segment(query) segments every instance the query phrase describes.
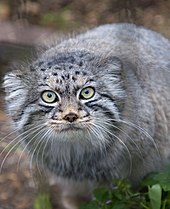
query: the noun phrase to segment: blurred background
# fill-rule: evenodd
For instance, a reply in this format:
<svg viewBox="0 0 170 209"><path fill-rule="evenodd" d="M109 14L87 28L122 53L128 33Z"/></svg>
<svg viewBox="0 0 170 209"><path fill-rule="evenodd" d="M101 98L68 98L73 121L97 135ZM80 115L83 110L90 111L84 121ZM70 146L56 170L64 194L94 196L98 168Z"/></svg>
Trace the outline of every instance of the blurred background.
<svg viewBox="0 0 170 209"><path fill-rule="evenodd" d="M102 24L120 22L129 22L144 26L157 31L163 34L167 37L170 37L170 0L0 0L0 80L9 67L10 63L12 62L24 60L33 55L34 49L36 45L41 45L44 41L48 41L49 37L70 33L93 27ZM36 193L32 180L27 156L17 147L9 146L9 141L15 137L12 133L10 136L9 120L4 112L5 106L3 100L3 91L1 87L0 97L0 167L2 167L0 175L0 206L3 206L16 209L29 209L33 208L33 200ZM18 161L20 161L19 169L17 169Z"/></svg>
<svg viewBox="0 0 170 209"><path fill-rule="evenodd" d="M139 24L160 32L170 38L170 0L0 0L0 59L1 73L4 66L12 60L24 59L36 44L42 44L50 35L55 34L79 31L86 28L108 23L121 22L129 22Z"/></svg>

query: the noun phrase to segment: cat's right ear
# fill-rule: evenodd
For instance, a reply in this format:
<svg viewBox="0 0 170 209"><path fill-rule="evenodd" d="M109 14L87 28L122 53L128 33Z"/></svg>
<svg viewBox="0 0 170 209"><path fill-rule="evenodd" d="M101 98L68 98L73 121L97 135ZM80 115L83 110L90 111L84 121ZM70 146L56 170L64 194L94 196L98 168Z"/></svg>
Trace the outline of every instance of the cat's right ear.
<svg viewBox="0 0 170 209"><path fill-rule="evenodd" d="M4 77L3 87L4 87L5 94L6 108L7 112L13 120L18 119L18 114L20 114L21 108L24 105L28 95L29 91L26 87L26 83L25 83L23 78L21 74L20 73L16 71L14 71L7 73Z"/></svg>

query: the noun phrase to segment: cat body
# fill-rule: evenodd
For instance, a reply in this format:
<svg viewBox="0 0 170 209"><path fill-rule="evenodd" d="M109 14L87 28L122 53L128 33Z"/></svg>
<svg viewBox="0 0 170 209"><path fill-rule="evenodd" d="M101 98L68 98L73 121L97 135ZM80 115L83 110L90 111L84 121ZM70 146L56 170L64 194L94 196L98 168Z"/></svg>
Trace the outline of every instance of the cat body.
<svg viewBox="0 0 170 209"><path fill-rule="evenodd" d="M4 79L7 109L20 135L22 143L40 167L45 167L57 176L77 182L87 181L92 182L109 182L117 178L127 178L135 185L144 177L151 172L158 171L169 163L170 151L170 41L158 33L130 24L108 24L88 31L85 33L63 41L50 48L42 54L28 66L24 66L7 74Z"/></svg>

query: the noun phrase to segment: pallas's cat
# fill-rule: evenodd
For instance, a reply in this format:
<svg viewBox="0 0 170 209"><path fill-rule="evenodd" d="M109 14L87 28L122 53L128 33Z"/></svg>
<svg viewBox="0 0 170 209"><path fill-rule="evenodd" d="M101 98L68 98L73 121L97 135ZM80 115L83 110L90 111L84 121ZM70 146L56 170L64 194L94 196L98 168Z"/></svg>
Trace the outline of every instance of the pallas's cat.
<svg viewBox="0 0 170 209"><path fill-rule="evenodd" d="M6 97L7 110L20 136L19 140L30 153L32 160L36 161L40 167L46 168L57 176L73 181L80 182L88 181L94 183L111 181L116 178L127 178L135 185L148 173L162 169L169 162L170 152L170 41L158 33L130 24L111 24L98 27L85 33L62 41L51 47L41 54L30 64L18 68L6 74L4 82Z"/></svg>

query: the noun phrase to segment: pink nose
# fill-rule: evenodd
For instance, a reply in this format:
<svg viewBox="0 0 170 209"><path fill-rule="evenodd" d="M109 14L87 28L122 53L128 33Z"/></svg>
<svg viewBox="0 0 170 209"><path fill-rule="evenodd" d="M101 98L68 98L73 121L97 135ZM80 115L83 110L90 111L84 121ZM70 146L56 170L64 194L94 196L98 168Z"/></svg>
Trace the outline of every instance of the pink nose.
<svg viewBox="0 0 170 209"><path fill-rule="evenodd" d="M74 113L70 112L69 114L65 115L63 119L67 121L72 122L76 121L78 119L78 115Z"/></svg>

